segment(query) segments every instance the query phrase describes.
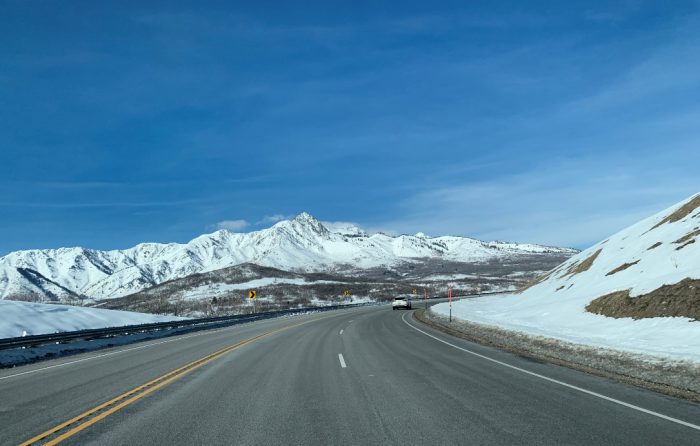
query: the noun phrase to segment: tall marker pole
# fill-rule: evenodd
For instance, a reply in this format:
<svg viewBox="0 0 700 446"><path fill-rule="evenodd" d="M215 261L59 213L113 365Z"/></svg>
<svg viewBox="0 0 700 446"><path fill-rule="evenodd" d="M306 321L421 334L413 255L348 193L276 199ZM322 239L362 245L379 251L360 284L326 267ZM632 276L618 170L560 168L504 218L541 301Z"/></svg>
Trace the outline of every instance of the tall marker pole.
<svg viewBox="0 0 700 446"><path fill-rule="evenodd" d="M427 305L427 289L424 289L424 296L425 308L427 311L428 306Z"/></svg>
<svg viewBox="0 0 700 446"><path fill-rule="evenodd" d="M452 288L450 285L448 288L449 306L449 322L453 321L452 320Z"/></svg>

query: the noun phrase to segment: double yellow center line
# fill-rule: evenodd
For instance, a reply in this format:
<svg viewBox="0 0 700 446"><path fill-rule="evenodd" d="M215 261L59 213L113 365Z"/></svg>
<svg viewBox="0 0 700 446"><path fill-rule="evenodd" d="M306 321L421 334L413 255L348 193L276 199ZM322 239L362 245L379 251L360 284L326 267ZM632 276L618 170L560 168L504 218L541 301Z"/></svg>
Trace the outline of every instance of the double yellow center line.
<svg viewBox="0 0 700 446"><path fill-rule="evenodd" d="M265 337L318 320L314 319L267 332L247 339L224 348L178 368L124 393L54 427L20 444L20 446L34 445L40 443L46 445L55 445L65 440L123 408L130 405L153 392L207 364L218 359L231 352Z"/></svg>

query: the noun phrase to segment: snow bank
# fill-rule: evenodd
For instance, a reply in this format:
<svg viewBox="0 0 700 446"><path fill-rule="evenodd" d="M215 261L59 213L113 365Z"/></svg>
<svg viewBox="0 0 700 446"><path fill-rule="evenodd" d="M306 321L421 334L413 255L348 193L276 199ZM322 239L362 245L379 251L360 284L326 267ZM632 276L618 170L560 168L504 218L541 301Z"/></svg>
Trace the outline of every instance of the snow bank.
<svg viewBox="0 0 700 446"><path fill-rule="evenodd" d="M0 300L0 338L5 338L69 331L160 322L181 319L173 316L161 316L123 311L105 310L72 306L41 304Z"/></svg>
<svg viewBox="0 0 700 446"><path fill-rule="evenodd" d="M686 318L655 318L636 320L629 318L616 319L586 312L584 308L587 302L572 300L559 301L553 304L549 296L544 294L526 299L516 294L495 295L453 302L452 316L460 319L540 336L544 336L585 345L621 350L677 360L687 360L700 363L700 322L694 322ZM444 315L449 314L449 303L442 303L432 307L432 311Z"/></svg>

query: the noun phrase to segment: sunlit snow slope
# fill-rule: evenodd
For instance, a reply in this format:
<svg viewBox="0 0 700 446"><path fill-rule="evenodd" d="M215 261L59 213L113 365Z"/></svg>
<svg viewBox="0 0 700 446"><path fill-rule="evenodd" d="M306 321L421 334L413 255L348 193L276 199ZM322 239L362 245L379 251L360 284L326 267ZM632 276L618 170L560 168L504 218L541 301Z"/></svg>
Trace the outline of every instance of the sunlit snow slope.
<svg viewBox="0 0 700 446"><path fill-rule="evenodd" d="M58 332L139 324L161 322L180 318L122 311L104 310L63 305L55 305L8 301L0 301L0 338L6 338Z"/></svg>
<svg viewBox="0 0 700 446"><path fill-rule="evenodd" d="M700 193L612 236L571 258L550 272L537 279L519 294L475 299L454 303L453 314L464 319L582 343L700 361L700 321L695 320L700 303L700 288L695 280L700 279ZM603 302L601 314L593 314L585 307L611 296L613 305ZM649 308L660 314L670 314L675 311L692 316L662 317L649 314ZM434 310L447 315L448 306L440 305Z"/></svg>
<svg viewBox="0 0 700 446"><path fill-rule="evenodd" d="M630 290L630 297L639 296L657 289L663 285L675 284L686 278L700 279L700 243L696 243L700 237L700 193L618 233L571 258L522 293L521 298L526 299L534 296L549 295L558 300L575 298L588 301L615 291Z"/></svg>

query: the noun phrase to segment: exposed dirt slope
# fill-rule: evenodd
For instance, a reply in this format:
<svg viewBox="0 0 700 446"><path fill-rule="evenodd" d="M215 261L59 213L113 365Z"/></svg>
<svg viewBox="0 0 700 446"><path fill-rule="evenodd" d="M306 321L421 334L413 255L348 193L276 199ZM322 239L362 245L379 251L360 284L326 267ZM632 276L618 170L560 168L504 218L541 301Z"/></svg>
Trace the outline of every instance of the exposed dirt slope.
<svg viewBox="0 0 700 446"><path fill-rule="evenodd" d="M586 306L586 311L616 318L629 317L636 319L656 317L685 317L700 321L700 280L686 279L676 284L663 286L652 292L644 295L631 298L628 290L614 292L595 299Z"/></svg>

